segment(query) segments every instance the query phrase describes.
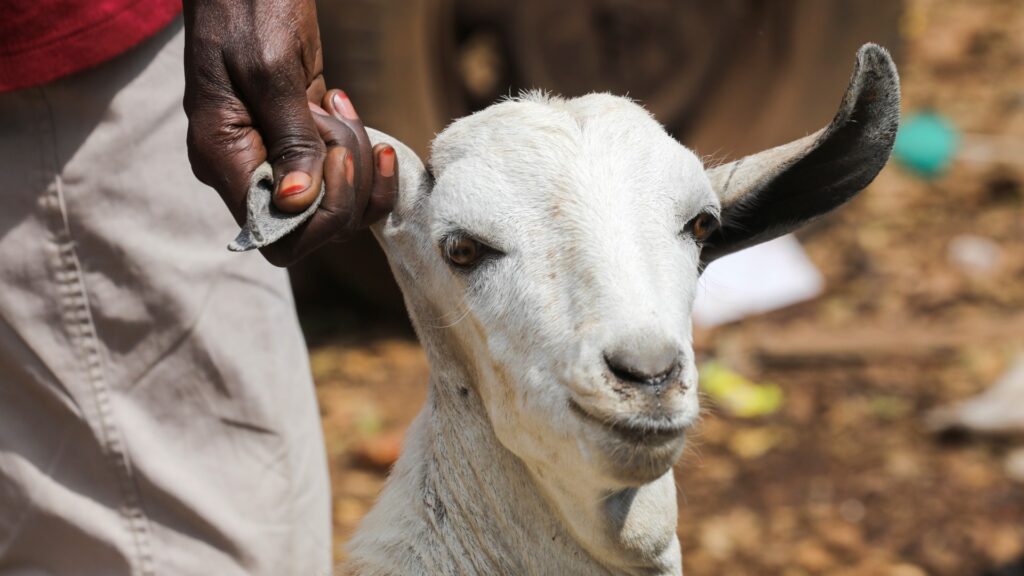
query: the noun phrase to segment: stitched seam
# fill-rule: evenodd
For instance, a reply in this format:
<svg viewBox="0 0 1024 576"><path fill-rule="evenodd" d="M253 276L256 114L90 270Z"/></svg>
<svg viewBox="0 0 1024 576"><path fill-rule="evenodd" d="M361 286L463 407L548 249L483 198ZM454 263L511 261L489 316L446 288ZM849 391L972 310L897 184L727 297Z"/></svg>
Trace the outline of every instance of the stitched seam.
<svg viewBox="0 0 1024 576"><path fill-rule="evenodd" d="M91 423L97 428L96 432L117 478L122 499L119 510L127 525L137 556L133 572L140 576L155 576L155 563L152 552L149 523L142 510L141 501L132 466L113 412L111 392L105 377L99 343L82 277L81 267L71 235L64 198L62 179L56 168L59 164L54 157L54 182L45 190L42 204L49 217L49 224L56 250L52 262L58 289L61 316L73 347L81 362L94 399L98 422ZM48 116L44 129L50 132L48 140L54 144L54 155L56 155L56 126L52 113L52 106L43 91L43 100Z"/></svg>

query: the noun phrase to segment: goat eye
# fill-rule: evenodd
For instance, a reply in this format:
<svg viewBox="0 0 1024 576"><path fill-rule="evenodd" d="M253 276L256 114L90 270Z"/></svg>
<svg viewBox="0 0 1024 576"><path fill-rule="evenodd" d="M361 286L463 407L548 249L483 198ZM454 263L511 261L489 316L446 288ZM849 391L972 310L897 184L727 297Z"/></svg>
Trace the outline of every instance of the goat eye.
<svg viewBox="0 0 1024 576"><path fill-rule="evenodd" d="M443 243L443 249L446 259L453 265L460 268L468 268L473 266L480 261L482 257L488 253L489 249L480 242L468 236L460 234L446 238Z"/></svg>
<svg viewBox="0 0 1024 576"><path fill-rule="evenodd" d="M716 216L709 212L703 212L691 220L687 226L688 231L692 234L693 238L699 243L703 242L718 228L720 224Z"/></svg>

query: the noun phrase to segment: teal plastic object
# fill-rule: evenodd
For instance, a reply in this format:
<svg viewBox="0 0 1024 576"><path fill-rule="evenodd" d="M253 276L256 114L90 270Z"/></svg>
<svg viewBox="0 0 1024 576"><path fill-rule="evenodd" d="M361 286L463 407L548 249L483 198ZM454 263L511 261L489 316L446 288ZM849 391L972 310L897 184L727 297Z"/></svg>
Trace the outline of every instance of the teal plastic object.
<svg viewBox="0 0 1024 576"><path fill-rule="evenodd" d="M897 161L913 172L925 178L934 178L942 174L953 160L961 136L949 120L934 112L925 112L912 115L901 124L894 145L893 154Z"/></svg>

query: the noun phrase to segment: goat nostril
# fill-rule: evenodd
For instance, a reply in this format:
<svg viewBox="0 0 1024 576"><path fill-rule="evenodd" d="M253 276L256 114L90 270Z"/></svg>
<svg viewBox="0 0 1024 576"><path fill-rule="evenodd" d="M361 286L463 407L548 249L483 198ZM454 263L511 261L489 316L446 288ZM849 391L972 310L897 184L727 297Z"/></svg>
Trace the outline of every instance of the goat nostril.
<svg viewBox="0 0 1024 576"><path fill-rule="evenodd" d="M659 370L642 370L621 361L613 356L606 355L604 358L609 371L620 381L633 384L655 386L662 384L672 376L677 373L681 365L678 359L673 360L667 367Z"/></svg>

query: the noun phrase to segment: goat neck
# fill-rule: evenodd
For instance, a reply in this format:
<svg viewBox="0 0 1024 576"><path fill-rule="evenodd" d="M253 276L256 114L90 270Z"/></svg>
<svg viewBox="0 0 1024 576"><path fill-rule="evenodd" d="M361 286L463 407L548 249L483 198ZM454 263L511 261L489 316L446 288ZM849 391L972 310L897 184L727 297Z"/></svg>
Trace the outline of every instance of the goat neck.
<svg viewBox="0 0 1024 576"><path fill-rule="evenodd" d="M376 507L369 513L351 544L350 573L365 576L389 574L587 574L682 574L680 550L676 534L677 508L672 471L643 487L619 489L599 485L583 475L566 482L564 470L556 471L544 466L528 466L503 446L495 435L479 393L479 379L493 376L473 366L474 350L461 337L472 331L473 317L467 317L456 326L437 328L417 320L416 325L427 350L432 372L427 402L407 433L407 441ZM414 313L414 318L434 316Z"/></svg>

